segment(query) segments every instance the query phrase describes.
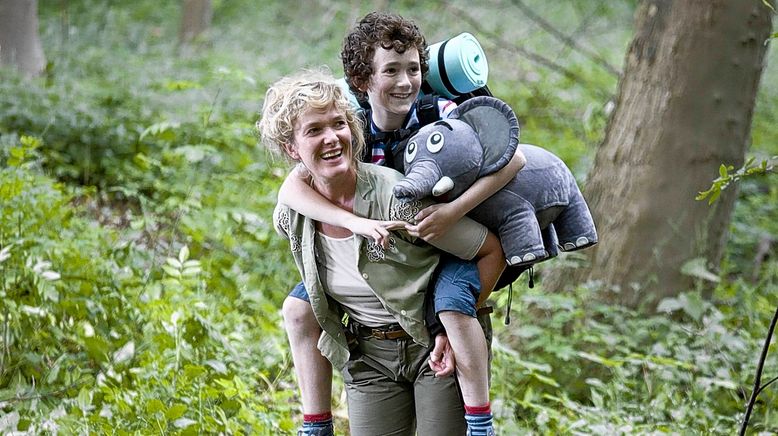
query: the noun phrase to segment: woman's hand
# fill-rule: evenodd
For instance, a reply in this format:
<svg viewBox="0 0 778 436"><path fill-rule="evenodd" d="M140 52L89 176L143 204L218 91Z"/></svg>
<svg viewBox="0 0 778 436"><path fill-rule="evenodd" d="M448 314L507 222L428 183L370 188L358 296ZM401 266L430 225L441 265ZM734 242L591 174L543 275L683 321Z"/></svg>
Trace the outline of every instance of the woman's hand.
<svg viewBox="0 0 778 436"><path fill-rule="evenodd" d="M435 377L444 377L452 375L454 373L456 366L455 356L447 337L445 334L440 334L435 337L435 345L432 351L430 352L429 363L430 368L435 372Z"/></svg>
<svg viewBox="0 0 778 436"><path fill-rule="evenodd" d="M373 220L356 216L352 216L352 218L346 223L345 227L353 233L364 237L372 239L383 248L386 249L388 245L390 231L404 228L407 223L404 221L385 221Z"/></svg>
<svg viewBox="0 0 778 436"><path fill-rule="evenodd" d="M406 225L406 230L411 236L418 237L428 242L446 233L456 222L462 218L462 215L453 208L451 203L444 203L440 204L434 204L427 207L418 213L414 219L417 221L417 225Z"/></svg>

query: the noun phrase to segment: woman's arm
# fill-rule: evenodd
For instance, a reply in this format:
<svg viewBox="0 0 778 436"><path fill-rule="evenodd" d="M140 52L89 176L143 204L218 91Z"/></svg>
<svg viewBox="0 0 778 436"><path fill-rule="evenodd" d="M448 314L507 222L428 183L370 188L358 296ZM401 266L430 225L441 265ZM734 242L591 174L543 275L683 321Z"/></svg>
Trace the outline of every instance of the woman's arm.
<svg viewBox="0 0 778 436"><path fill-rule="evenodd" d="M526 159L521 150L517 148L516 152L507 165L494 173L479 179L461 195L451 202L432 205L422 210L415 218L419 224L413 227L413 231L426 241L430 241L449 231L454 224L468 213L476 206L504 187L526 164Z"/></svg>
<svg viewBox="0 0 778 436"><path fill-rule="evenodd" d="M308 176L296 167L287 177L279 190L278 197L278 202L285 205L310 219L345 228L356 234L374 239L379 244L385 248L388 241L389 231L394 229L403 228L406 223L399 221L378 221L360 217L331 203L310 186Z"/></svg>

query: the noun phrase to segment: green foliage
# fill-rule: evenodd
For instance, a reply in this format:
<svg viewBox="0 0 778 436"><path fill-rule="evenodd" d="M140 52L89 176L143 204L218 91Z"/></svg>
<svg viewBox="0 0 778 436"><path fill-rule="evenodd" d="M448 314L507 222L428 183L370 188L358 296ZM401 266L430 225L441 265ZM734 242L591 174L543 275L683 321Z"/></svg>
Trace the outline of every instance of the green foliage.
<svg viewBox="0 0 778 436"><path fill-rule="evenodd" d="M701 200L708 199L708 204L714 203L725 189L733 183L738 182L743 179L760 175L765 175L775 172L775 162L778 162L778 155L768 159L762 160L760 164L754 165L754 158L749 159L743 166L736 171L732 172L735 166L721 164L719 171L719 177L713 180L711 188L698 194L695 200Z"/></svg>
<svg viewBox="0 0 778 436"><path fill-rule="evenodd" d="M285 242L275 235L270 220L276 192L286 170L257 148L254 124L267 83L300 67L327 64L339 75L338 53L343 30L371 5L321 1L300 10L282 2L215 1L211 39L187 53L175 47L180 4L174 1L40 2L41 29L49 65L46 77L31 83L0 69L0 433L44 434L290 434L299 422L299 403L279 313L282 300L298 277ZM696 259L684 265L684 271L714 284L712 296L691 289L660 302L660 314L646 315L599 302L597 283L579 287L573 294L549 295L539 288L518 290L510 327L497 327L493 366L493 402L502 434L731 434L743 410L765 328L777 302L778 262L763 252L778 235L778 189L771 176L757 177L751 162L739 170L725 166L716 190L740 179L740 190L722 271L717 274ZM390 7L419 21L431 41L451 36L452 29L477 33L490 58L492 91L510 103L520 117L523 141L545 146L563 157L582 180L604 131L617 78L546 36L508 5L486 4L472 12L484 27L482 34L457 16L467 2L445 4L393 2ZM526 2L551 16L561 28L617 64L626 46L633 0L621 2ZM778 154L778 88L766 70L754 120L752 152L759 161ZM484 33L492 28L565 65L580 82L526 61ZM772 386L762 393L751 426L756 431L776 431L778 418L769 406L777 399ZM504 315L506 292L497 295L498 315ZM346 424L336 412L338 428L347 435ZM778 363L771 354L766 371Z"/></svg>
<svg viewBox="0 0 778 436"><path fill-rule="evenodd" d="M698 293L686 293L660 302L658 314L649 316L619 307L596 302L597 286L581 287L572 295L550 295L538 289L521 291L520 298L514 300L512 325L498 328L493 371L495 401L494 408L502 419L502 430L510 434L538 433L548 434L730 434L738 426L759 352L762 331L753 327L768 324L775 298L750 313L732 305L738 297L753 302L746 294L758 293L757 287L741 283L720 286L712 300L706 300ZM755 426L766 430L778 426L778 416L763 409L764 420ZM776 393L766 390L760 399L766 407L776 400ZM766 369L778 364L778 356L769 356ZM746 329L743 323L746 312L755 324ZM778 278L774 275L771 279L773 286Z"/></svg>
<svg viewBox="0 0 778 436"><path fill-rule="evenodd" d="M8 418L3 420L3 432L15 430L105 433L115 428L156 432L273 434L292 429L288 404L289 362L278 321L278 298L268 298L261 289L281 287L281 283L262 277L263 271L247 278L252 267L262 269L256 235L265 225L258 218L233 214L224 217L223 230L234 235L230 240L234 246L245 245L247 259L234 251L209 255L207 262L196 258L188 245L180 245L175 256L165 256L142 231L99 227L78 204L91 204L94 194L84 190L74 192L33 170L34 161L23 160L34 156L41 140L22 136L17 144L3 147L3 154L12 164L0 172L0 310L3 347L0 354L0 406ZM204 244L225 244L217 232L202 239Z"/></svg>

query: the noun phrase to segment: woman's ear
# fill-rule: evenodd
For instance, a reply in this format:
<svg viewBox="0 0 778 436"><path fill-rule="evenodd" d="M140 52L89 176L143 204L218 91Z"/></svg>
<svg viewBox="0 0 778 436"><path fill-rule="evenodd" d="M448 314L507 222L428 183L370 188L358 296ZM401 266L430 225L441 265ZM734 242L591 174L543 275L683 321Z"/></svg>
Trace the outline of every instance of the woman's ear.
<svg viewBox="0 0 778 436"><path fill-rule="evenodd" d="M283 148L287 155L291 157L294 160L298 160L299 162L300 158L299 154L297 151L295 146L291 143L287 143L283 145Z"/></svg>

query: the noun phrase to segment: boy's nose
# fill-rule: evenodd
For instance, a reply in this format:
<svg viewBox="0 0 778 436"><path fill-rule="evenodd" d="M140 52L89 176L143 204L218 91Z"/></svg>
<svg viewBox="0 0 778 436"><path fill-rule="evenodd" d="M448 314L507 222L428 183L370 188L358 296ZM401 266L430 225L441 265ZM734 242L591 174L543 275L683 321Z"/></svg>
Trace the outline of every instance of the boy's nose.
<svg viewBox="0 0 778 436"><path fill-rule="evenodd" d="M411 81L407 73L400 73L398 79L398 85L403 86L410 86Z"/></svg>

